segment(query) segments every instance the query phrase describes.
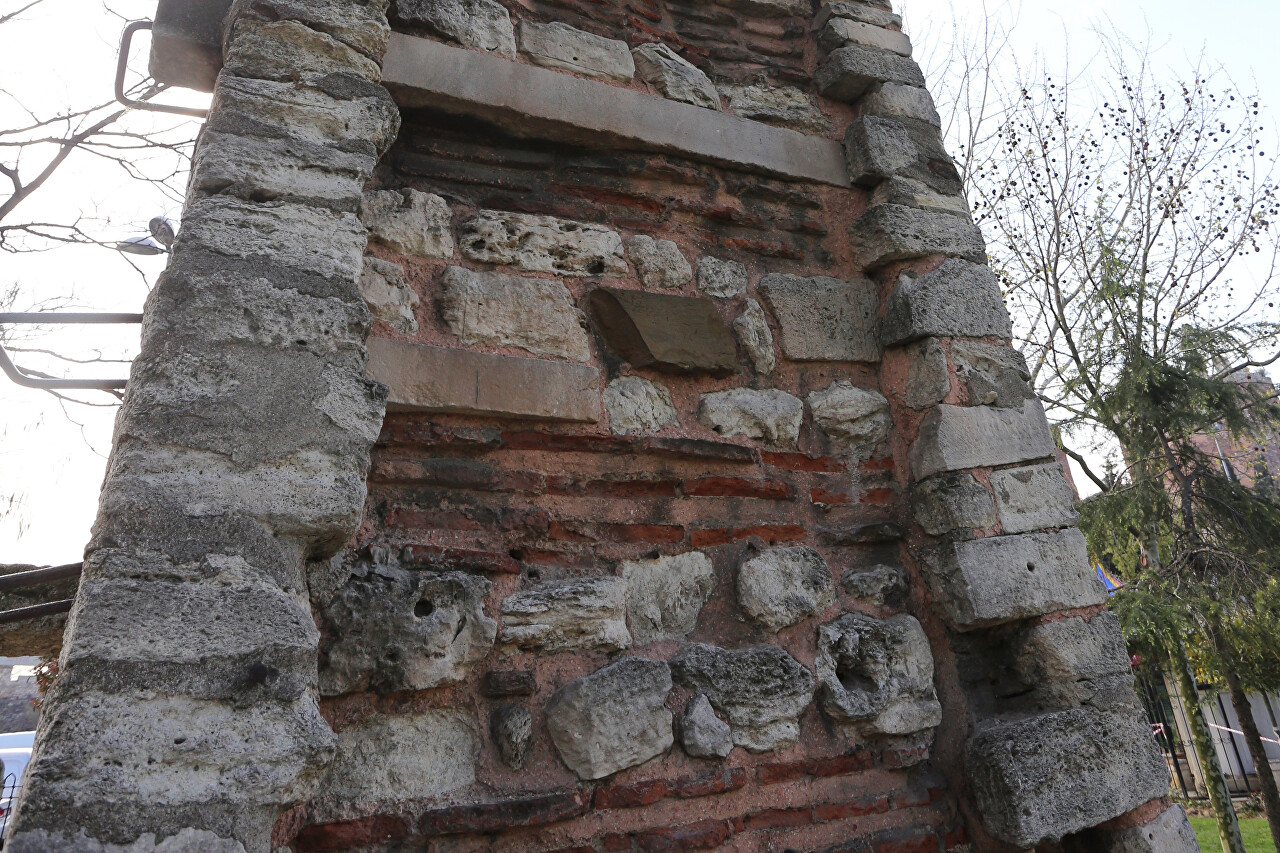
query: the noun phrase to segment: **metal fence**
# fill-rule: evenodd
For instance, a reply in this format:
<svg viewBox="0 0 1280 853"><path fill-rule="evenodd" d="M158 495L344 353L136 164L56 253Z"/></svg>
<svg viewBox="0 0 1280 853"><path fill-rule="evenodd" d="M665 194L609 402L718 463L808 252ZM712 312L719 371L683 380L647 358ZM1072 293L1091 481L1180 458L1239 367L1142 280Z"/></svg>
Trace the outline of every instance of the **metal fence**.
<svg viewBox="0 0 1280 853"><path fill-rule="evenodd" d="M21 790L21 786L16 776L11 773L5 776L0 791L0 849L2 849L7 835L7 830L11 815L16 804Z"/></svg>

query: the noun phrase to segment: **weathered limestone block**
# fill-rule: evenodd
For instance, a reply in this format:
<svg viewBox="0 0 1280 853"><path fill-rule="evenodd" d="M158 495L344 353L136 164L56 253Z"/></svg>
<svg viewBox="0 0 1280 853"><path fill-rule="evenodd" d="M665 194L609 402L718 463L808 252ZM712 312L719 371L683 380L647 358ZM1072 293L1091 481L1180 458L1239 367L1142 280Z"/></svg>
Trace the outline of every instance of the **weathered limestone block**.
<svg viewBox="0 0 1280 853"><path fill-rule="evenodd" d="M416 310L420 302L418 295L406 282L403 268L397 264L366 256L360 280L360 292L373 317L383 321L398 331L408 334L416 334L419 328L416 316Z"/></svg>
<svg viewBox="0 0 1280 853"><path fill-rule="evenodd" d="M663 706L672 686L670 667L664 662L627 657L594 673L571 682L558 690L547 703L546 714L548 731L561 758L581 779L599 779L649 760L667 751L674 742L672 727L673 715Z"/></svg>
<svg viewBox="0 0 1280 853"><path fill-rule="evenodd" d="M1029 387L1030 373L1022 354L1012 348L970 341L953 341L951 348L951 356L958 378L965 384L971 404L991 405L1009 408L1021 408L1026 400L1033 396Z"/></svg>
<svg viewBox="0 0 1280 853"><path fill-rule="evenodd" d="M859 103L859 108L863 115L871 115L885 118L912 119L924 122L937 128L941 128L941 119L931 96L926 88L887 83L875 91L865 96Z"/></svg>
<svg viewBox="0 0 1280 853"><path fill-rule="evenodd" d="M340 0L261 0L241 13L262 20L286 20L295 21L333 38L379 63L386 49L390 30L385 14L386 5L382 3L347 3Z"/></svg>
<svg viewBox="0 0 1280 853"><path fill-rule="evenodd" d="M948 620L958 630L967 631L1069 609L1094 606L1105 602L1105 592L1089 565L1084 537L1076 528L1049 534L1028 534L987 538L948 544L925 553L923 562L935 591L935 600Z"/></svg>
<svg viewBox="0 0 1280 853"><path fill-rule="evenodd" d="M451 228L451 212L446 202L441 197L411 189L373 191L365 194L361 211L362 222L369 230L369 240L382 243L397 252L418 257L451 258L455 252Z"/></svg>
<svg viewBox="0 0 1280 853"><path fill-rule="evenodd" d="M808 0L728 0L724 5L742 9L755 14L770 16L785 16L802 15L807 16L811 11L811 6Z"/></svg>
<svg viewBox="0 0 1280 853"><path fill-rule="evenodd" d="M934 271L916 278L903 274L887 301L883 327L883 340L886 346L892 346L931 336L995 337L1010 338L1012 333L1008 312L1003 303L998 281L988 267L950 258Z"/></svg>
<svg viewBox="0 0 1280 853"><path fill-rule="evenodd" d="M1077 709L1045 714L1029 719L998 723L972 736L967 746L966 767L984 825L991 836L1024 850L1110 820L1168 792L1169 775L1144 717L1130 708L1117 713Z"/></svg>
<svg viewBox="0 0 1280 853"><path fill-rule="evenodd" d="M971 220L971 213L966 199L963 195L948 188L946 192L938 192L927 183L911 177L893 176L877 185L872 193L868 206L893 205L915 208L928 212L936 212ZM943 176L935 176L932 184L951 184L953 175L958 180L958 174L947 167Z"/></svg>
<svg viewBox="0 0 1280 853"><path fill-rule="evenodd" d="M896 603L904 597L907 591L907 581L904 569L900 566L879 564L865 570L849 569L841 578L841 586L845 593L859 600L868 602L877 606Z"/></svg>
<svg viewBox="0 0 1280 853"><path fill-rule="evenodd" d="M310 81L335 73L356 74L374 83L381 81L380 67L374 60L331 36L293 20L263 21L242 16L235 24L224 54L223 70L231 76L289 82L300 79Z"/></svg>
<svg viewBox="0 0 1280 853"><path fill-rule="evenodd" d="M744 562L739 569L737 579L737 593L740 606L756 620L775 633L822 611L835 602L835 583L832 575L820 553L807 546L774 547Z"/></svg>
<svg viewBox="0 0 1280 853"><path fill-rule="evenodd" d="M1099 853L1200 853L1201 848L1182 806L1174 804L1146 824L1115 830L1096 829L1089 833L1088 848Z"/></svg>
<svg viewBox="0 0 1280 853"><path fill-rule="evenodd" d="M475 779L475 766L480 750L480 736L473 712L444 708L403 715L376 715L342 729L338 734L337 752L317 799L326 819L340 819L351 806L362 803L379 803L431 798L470 785Z"/></svg>
<svg viewBox="0 0 1280 853"><path fill-rule="evenodd" d="M1114 709L1125 705L1136 706L1136 699L1132 688L1134 677L1118 617L1104 610L1087 621L1079 617L1033 626L1017 636L1012 649L1014 667L1022 683L1031 687L1042 705L1059 709L1088 704L1105 709Z"/></svg>
<svg viewBox="0 0 1280 853"><path fill-rule="evenodd" d="M831 52L819 66L814 75L814 82L822 96L851 104L878 83L890 83L924 87L925 81L919 67L910 59L878 48L857 44L851 44Z"/></svg>
<svg viewBox="0 0 1280 853"><path fill-rule="evenodd" d="M937 727L943 718L933 683L934 663L928 640L920 623L913 616L902 614L883 620L858 613L849 613L819 627L815 670L821 689L821 707L845 735L867 737L917 735Z"/></svg>
<svg viewBox="0 0 1280 853"><path fill-rule="evenodd" d="M421 27L436 35L456 42L465 47L476 48L511 58L516 56L514 29L508 11L495 0L396 0L396 17L411 27Z"/></svg>
<svg viewBox="0 0 1280 853"><path fill-rule="evenodd" d="M534 353L587 362L591 357L583 316L576 308L569 290L557 280L528 278L497 273L483 273L452 266L447 268L441 278L441 314L449 329L466 345L515 346Z"/></svg>
<svg viewBox="0 0 1280 853"><path fill-rule="evenodd" d="M599 371L591 366L537 359L511 357L373 338L369 343L368 375L390 387L389 409L498 415L596 423L600 416Z"/></svg>
<svg viewBox="0 0 1280 853"><path fill-rule="evenodd" d="M561 219L550 216L483 210L462 224L459 241L464 256L474 261L516 267L527 271L551 273L570 276L627 275L627 264L622 255L622 240L616 232L604 226Z"/></svg>
<svg viewBox="0 0 1280 853"><path fill-rule="evenodd" d="M865 280L845 281L827 277L804 277L771 273L760 280L759 288L779 323L782 351L787 358L802 361L878 361L881 355L877 317L879 302L875 284Z"/></svg>
<svg viewBox="0 0 1280 853"><path fill-rule="evenodd" d="M1039 400L1026 400L1021 411L983 406L966 407L943 405L929 412L921 423L919 435L909 451L915 477L924 478L937 473L971 468L1003 465L1053 456L1055 449L1053 438Z"/></svg>
<svg viewBox="0 0 1280 853"><path fill-rule="evenodd" d="M968 533L975 529L985 529L994 526L997 519L995 506L991 493L970 474L961 472L941 475L917 482L911 489L910 502L914 518L930 536L941 536L957 531ZM1020 532L1005 530L1006 533Z"/></svg>
<svg viewBox="0 0 1280 853"><path fill-rule="evenodd" d="M185 853L190 850L202 853L245 853L245 847L234 839L221 838L212 832L185 827L176 833L163 838L157 843L155 832L144 833L131 843L121 845L91 840L82 836L72 841L40 830L19 836L9 845L11 851L19 853Z"/></svg>
<svg viewBox="0 0 1280 853"><path fill-rule="evenodd" d="M833 18L841 18L866 23L873 26L900 29L902 25L902 18L888 9L860 2L849 2L845 0L824 0L814 23L814 29L820 29Z"/></svg>
<svg viewBox="0 0 1280 853"><path fill-rule="evenodd" d="M488 653L497 633L497 624L484 614L484 601L491 585L486 579L458 572L414 572L378 565L363 576L353 576L321 610L327 630L326 660L320 671L321 695L336 695L365 689L386 692L424 689L461 682Z"/></svg>
<svg viewBox="0 0 1280 853"><path fill-rule="evenodd" d="M718 89L728 103L728 111L745 118L812 134L826 134L832 126L811 96L799 89L792 87L773 87L757 85L724 85Z"/></svg>
<svg viewBox="0 0 1280 853"><path fill-rule="evenodd" d="M503 623L500 640L505 645L544 652L583 650L621 651L632 644L626 624L626 582L614 576L543 582L513 595L502 601Z"/></svg>
<svg viewBox="0 0 1280 853"><path fill-rule="evenodd" d="M892 428L888 400L878 392L855 387L847 380L839 380L822 390L809 393L808 402L815 422L833 439L852 448L862 451L870 451L887 439Z"/></svg>
<svg viewBox="0 0 1280 853"><path fill-rule="evenodd" d="M745 292L748 281L748 273L746 267L740 262L720 259L710 256L704 256L698 259L697 282L699 289L711 296L720 297L733 297Z"/></svg>
<svg viewBox="0 0 1280 853"><path fill-rule="evenodd" d="M929 338L910 347L908 351L910 362L904 396L904 402L913 408L921 409L930 407L941 401L951 392L951 381L946 355L936 339Z"/></svg>
<svg viewBox="0 0 1280 853"><path fill-rule="evenodd" d="M743 348L747 353L757 373L764 375L772 374L777 365L773 336L763 309L755 299L746 299L742 312L733 322L733 328Z"/></svg>
<svg viewBox="0 0 1280 853"><path fill-rule="evenodd" d="M949 214L890 204L874 206L853 224L851 230L858 242L861 261L867 269L874 269L895 261L907 260L940 254L956 257L976 263L986 263L985 242L980 230L969 220Z"/></svg>
<svg viewBox="0 0 1280 853"><path fill-rule="evenodd" d="M997 471L990 476L1002 528L1005 533L1019 533L1048 528L1074 526L1080 518L1074 507L1075 498L1058 462L1043 465Z"/></svg>
<svg viewBox="0 0 1280 853"><path fill-rule="evenodd" d="M718 93L708 77L704 73L662 43L650 43L633 48L632 53L639 76L656 89L666 98L713 110L721 110Z"/></svg>
<svg viewBox="0 0 1280 853"><path fill-rule="evenodd" d="M845 18L831 17L826 22L819 35L819 42L824 49L833 51L852 44L875 48L893 53L903 57L910 57L912 53L912 46L910 38L902 32Z"/></svg>
<svg viewBox="0 0 1280 853"><path fill-rule="evenodd" d="M204 133L192 159L193 177L190 188L193 193L233 196L247 200L266 198L355 213L360 208L362 184L376 161L372 151L348 152L329 146L285 138L263 138L209 130Z"/></svg>
<svg viewBox="0 0 1280 853"><path fill-rule="evenodd" d="M559 22L545 23L523 20L519 26L519 51L528 56L534 64L581 74L590 77L610 79L626 82L634 78L635 64L625 41L601 37Z"/></svg>
<svg viewBox="0 0 1280 853"><path fill-rule="evenodd" d="M588 297L588 307L595 325L611 350L637 368L648 368L671 373L709 372L715 374L725 374L736 370L738 362L733 337L711 299L599 287Z"/></svg>
<svg viewBox="0 0 1280 853"><path fill-rule="evenodd" d="M495 708L491 716L491 734L504 763L513 770L523 770L532 740L532 720L530 710L525 706L513 703L504 703Z"/></svg>
<svg viewBox="0 0 1280 853"><path fill-rule="evenodd" d="M728 650L705 644L689 644L671 663L677 682L707 696L714 708L726 716L732 729L733 743L754 752L764 752L784 747L796 742L799 736L799 717L812 701L816 685L812 673L778 646L760 646L746 649Z"/></svg>
<svg viewBox="0 0 1280 853"><path fill-rule="evenodd" d="M624 240L628 257L636 268L641 284L648 288L679 288L693 279L693 271L677 245L671 240L656 240L644 235L635 235Z"/></svg>
<svg viewBox="0 0 1280 853"><path fill-rule="evenodd" d="M872 116L863 116L853 121L846 130L845 141L846 160L851 181L858 186L872 187L894 176L905 173L917 164L922 156L920 150L906 126L899 122Z"/></svg>
<svg viewBox="0 0 1280 853"><path fill-rule="evenodd" d="M710 559L700 551L636 561L624 561L619 569L627 587L626 597L632 637L637 645L670 639L682 640L696 628L699 615L714 588L716 578Z"/></svg>
<svg viewBox="0 0 1280 853"><path fill-rule="evenodd" d="M609 418L610 429L614 434L652 433L657 432L667 426L679 425L679 420L668 389L639 377L627 376L618 378L609 384L604 393L604 406Z"/></svg>
<svg viewBox="0 0 1280 853"><path fill-rule="evenodd" d="M794 445L798 439L800 426L803 418L803 402L788 393L773 389L760 391L741 388L702 395L698 415L700 421L706 426L727 437L740 435L778 445Z"/></svg>
<svg viewBox="0 0 1280 853"><path fill-rule="evenodd" d="M681 744L687 754L694 757L711 758L723 758L728 756L733 747L732 733L729 725L717 717L706 695L698 694L688 701L678 722L678 726Z"/></svg>

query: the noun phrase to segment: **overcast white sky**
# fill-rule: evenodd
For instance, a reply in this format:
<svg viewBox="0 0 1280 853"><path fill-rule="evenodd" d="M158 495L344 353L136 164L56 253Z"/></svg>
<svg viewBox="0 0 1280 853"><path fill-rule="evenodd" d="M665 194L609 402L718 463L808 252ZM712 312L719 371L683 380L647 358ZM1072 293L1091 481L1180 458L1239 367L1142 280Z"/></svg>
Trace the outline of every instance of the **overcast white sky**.
<svg viewBox="0 0 1280 853"><path fill-rule="evenodd" d="M68 408L74 424L55 400L42 392L18 388L0 377L0 496L17 490L24 497L21 511L0 522L0 563L52 564L79 561L88 538L109 445L114 409ZM1272 115L1280 115L1280 54L1274 44L1280 30L1280 1L1246 0L1215 5L1196 0L1026 0L1018 17L1016 49L1025 61L1037 50L1052 62L1069 50L1073 66L1080 71L1092 54L1091 29L1107 17L1123 31L1141 39L1150 31L1169 65L1204 53L1246 87L1252 79ZM19 21L0 27L0 86L40 113L109 100L122 20L151 16L155 0L109 0L112 15L96 0L47 0ZM111 250L97 248L74 248L24 256L0 255L0 290L18 282L30 301L68 296L83 310L140 311L147 292L145 282ZM119 238L141 233L147 219L160 213L176 217L181 205L154 189L130 180L117 166L84 155L74 156L30 204L29 215L67 220L67 212L111 219L110 237ZM922 56L939 50L935 41L948 35L953 14L982 16L982 0L907 0L900 5ZM51 342L61 351L75 350L91 355L95 348L106 347L110 355L130 355L136 346L137 327L97 332L72 329ZM78 370L78 375L124 375L125 365L96 365ZM0 98L0 127L14 127L13 103ZM161 259L143 259L141 264L151 281L162 267ZM0 0L0 15L24 5L18 0ZM136 67L144 67L145 38L136 52ZM1000 0L987 0L986 9L998 9Z"/></svg>

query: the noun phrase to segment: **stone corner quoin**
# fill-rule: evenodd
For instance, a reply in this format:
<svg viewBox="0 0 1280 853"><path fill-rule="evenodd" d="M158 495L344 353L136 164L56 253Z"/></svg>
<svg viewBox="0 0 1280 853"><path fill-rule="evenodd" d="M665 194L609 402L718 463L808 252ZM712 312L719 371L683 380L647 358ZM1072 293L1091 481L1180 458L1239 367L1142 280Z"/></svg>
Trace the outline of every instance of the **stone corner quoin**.
<svg viewBox="0 0 1280 853"><path fill-rule="evenodd" d="M15 851L375 851L435 847L603 851L713 848L983 851L1057 843L1192 853L1195 843L1142 716L1117 621L1105 611L1049 425L1029 378L909 38L887 0L717 0L713 4L472 0L159 2L151 67L161 81L213 87L213 103L196 149L181 232L147 307L144 342L123 403L92 542L8 844Z"/></svg>

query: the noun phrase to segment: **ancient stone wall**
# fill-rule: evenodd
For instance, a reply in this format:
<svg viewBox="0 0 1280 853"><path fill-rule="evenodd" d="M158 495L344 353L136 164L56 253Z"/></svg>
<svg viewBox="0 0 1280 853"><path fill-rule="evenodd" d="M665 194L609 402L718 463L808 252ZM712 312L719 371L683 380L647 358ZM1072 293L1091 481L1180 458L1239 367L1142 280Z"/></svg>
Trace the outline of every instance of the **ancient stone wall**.
<svg viewBox="0 0 1280 853"><path fill-rule="evenodd" d="M214 106L199 148L180 244L150 306L93 544L14 842L31 851L77 835L121 845L149 832L170 849L617 851L685 849L907 851L1192 849L1134 694L1122 639L1089 566L1045 416L1030 391L1001 298L901 22L883 2L607 0L397 0L389 33L377 2L247 0L231 9Z"/></svg>

